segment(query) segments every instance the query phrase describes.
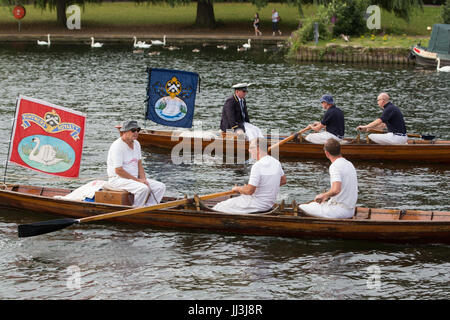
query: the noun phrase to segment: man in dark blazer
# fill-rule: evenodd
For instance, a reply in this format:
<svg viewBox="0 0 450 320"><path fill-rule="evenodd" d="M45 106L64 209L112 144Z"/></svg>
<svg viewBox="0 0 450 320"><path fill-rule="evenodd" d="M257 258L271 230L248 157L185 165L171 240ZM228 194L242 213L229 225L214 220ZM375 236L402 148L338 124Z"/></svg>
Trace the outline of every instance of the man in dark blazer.
<svg viewBox="0 0 450 320"><path fill-rule="evenodd" d="M233 86L234 94L226 100L222 110L222 115L220 127L224 133L228 130L238 134L245 133L249 140L259 137L257 136L264 137L263 136L259 128L251 124L249 119L245 97L248 91L248 87L252 84L240 83Z"/></svg>

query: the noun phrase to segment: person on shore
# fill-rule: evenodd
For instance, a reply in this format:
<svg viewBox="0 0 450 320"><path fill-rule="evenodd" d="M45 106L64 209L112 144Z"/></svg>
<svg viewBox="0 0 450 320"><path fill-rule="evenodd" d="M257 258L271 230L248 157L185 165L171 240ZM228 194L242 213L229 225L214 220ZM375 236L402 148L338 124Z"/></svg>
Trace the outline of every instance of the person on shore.
<svg viewBox="0 0 450 320"><path fill-rule="evenodd" d="M234 94L227 99L223 107L220 127L223 132L226 132L230 130L237 134L245 134L249 141L250 141L258 137L263 137L261 130L256 126L251 124L249 119L245 97L248 91L248 87L252 84L244 83L240 83L232 86L234 90Z"/></svg>
<svg viewBox="0 0 450 320"><path fill-rule="evenodd" d="M279 36L280 35L282 35L282 33L279 29L279 22L281 18L280 18L279 14L276 10L275 7L272 11L272 17L271 15L272 24L273 36L275 36L278 31Z"/></svg>
<svg viewBox="0 0 450 320"><path fill-rule="evenodd" d="M263 33L259 30L260 22L259 14L257 13L255 13L255 16L253 21L253 25L255 33L255 36L261 36L262 34Z"/></svg>
<svg viewBox="0 0 450 320"><path fill-rule="evenodd" d="M137 140L140 130L137 121L128 121L123 123L120 129L121 137L114 141L111 145L108 152L107 161L108 185L113 188L122 189L134 194L134 206L147 206L156 204L160 202L165 192L166 188L164 184L155 180L147 179L142 162L141 147Z"/></svg>
<svg viewBox="0 0 450 320"><path fill-rule="evenodd" d="M341 109L336 107L332 95L326 94L321 97L320 101L322 108L326 111L320 123L317 121L310 125L312 130L316 132L309 134L304 139L312 143L319 144L323 144L330 138L332 138L340 142L341 142L344 136L345 132L345 122L344 115ZM320 130L325 129L325 132Z"/></svg>
<svg viewBox="0 0 450 320"><path fill-rule="evenodd" d="M287 179L282 168L281 164L278 160L267 154L267 140L263 138L259 138L250 142L249 151L252 159L256 160L252 167L248 184L241 186L234 186L232 190L240 194L240 196L236 197L220 202L213 207L213 210L229 213L251 213L264 212L270 210L275 204L280 187L286 183Z"/></svg>
<svg viewBox="0 0 450 320"><path fill-rule="evenodd" d="M326 156L331 162L329 169L331 188L326 192L317 195L313 201L309 203L299 205L299 208L307 215L316 217L331 218L349 218L353 217L358 196L358 190L357 173L352 163L342 157L340 143L334 139L329 138L324 145L324 151Z"/></svg>
<svg viewBox="0 0 450 320"><path fill-rule="evenodd" d="M381 130L387 129L388 133L372 134L368 135L368 138L375 143L380 144L392 145L407 144L408 139L406 131L406 127L401 110L396 106L390 102L390 98L388 94L383 92L377 97L377 104L383 111L381 116L367 125L361 125L356 128L360 131Z"/></svg>

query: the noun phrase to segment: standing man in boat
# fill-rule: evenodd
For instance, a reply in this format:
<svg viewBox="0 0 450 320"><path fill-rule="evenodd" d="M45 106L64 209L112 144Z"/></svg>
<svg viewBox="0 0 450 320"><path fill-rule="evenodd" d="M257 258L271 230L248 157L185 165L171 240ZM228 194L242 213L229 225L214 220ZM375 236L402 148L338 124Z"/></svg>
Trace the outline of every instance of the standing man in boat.
<svg viewBox="0 0 450 320"><path fill-rule="evenodd" d="M134 195L134 206L146 206L156 204L160 202L165 192L166 188L164 184L155 180L147 179L142 162L141 147L137 139L141 128L138 125L137 121L128 121L123 123L120 129L121 137L112 143L109 150L107 160L108 183L110 187L126 190Z"/></svg>
<svg viewBox="0 0 450 320"><path fill-rule="evenodd" d="M358 196L358 192L357 173L352 163L342 157L340 143L334 139L328 139L324 145L324 151L326 156L331 162L329 169L331 188L326 192L317 195L313 201L309 203L299 205L299 208L308 215L316 217L331 218L349 218L353 217Z"/></svg>
<svg viewBox="0 0 450 320"><path fill-rule="evenodd" d="M252 167L248 184L241 186L235 186L232 190L242 195L217 203L213 208L215 210L230 213L252 213L268 211L275 204L280 187L285 184L287 180L280 163L278 160L267 154L267 140L263 138L258 138L250 141L249 151L252 158L256 160Z"/></svg>
<svg viewBox="0 0 450 320"><path fill-rule="evenodd" d="M249 119L245 97L248 91L248 87L252 84L242 83L231 86L234 90L234 94L226 100L222 110L222 114L220 127L223 132L230 130L237 134L245 134L250 142L257 137L263 137L261 130L256 126L251 124Z"/></svg>
<svg viewBox="0 0 450 320"><path fill-rule="evenodd" d="M406 127L402 113L399 108L390 102L390 96L386 93L381 93L377 99L377 104L383 111L382 115L378 118L365 126L358 126L356 130L365 131L369 131L370 129L379 130L384 130L387 126L387 133L375 134L371 134L367 137L375 143L380 144L394 145L403 144L407 144L408 138L406 132Z"/></svg>
<svg viewBox="0 0 450 320"><path fill-rule="evenodd" d="M332 95L326 94L321 97L320 101L322 108L326 111L321 121L322 122L315 122L310 125L312 130L316 132L308 135L304 138L308 141L315 144L324 144L328 139L332 138L340 142L343 138L345 133L345 124L344 115L341 109L336 107ZM325 128L325 131L320 131Z"/></svg>

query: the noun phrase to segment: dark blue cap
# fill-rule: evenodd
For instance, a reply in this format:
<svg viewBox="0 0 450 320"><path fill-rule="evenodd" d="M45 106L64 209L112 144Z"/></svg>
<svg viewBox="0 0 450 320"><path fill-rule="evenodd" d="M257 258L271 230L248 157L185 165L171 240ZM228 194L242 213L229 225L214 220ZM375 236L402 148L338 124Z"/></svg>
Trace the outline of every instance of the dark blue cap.
<svg viewBox="0 0 450 320"><path fill-rule="evenodd" d="M322 96L320 100L321 104L323 102L325 102L329 104L334 105L334 101L332 96L328 94L326 94Z"/></svg>

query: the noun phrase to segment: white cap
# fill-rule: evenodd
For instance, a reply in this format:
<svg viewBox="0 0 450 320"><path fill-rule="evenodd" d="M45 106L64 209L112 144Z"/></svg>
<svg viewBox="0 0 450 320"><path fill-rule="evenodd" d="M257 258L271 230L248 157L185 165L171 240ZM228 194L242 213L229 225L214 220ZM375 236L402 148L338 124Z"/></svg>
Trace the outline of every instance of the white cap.
<svg viewBox="0 0 450 320"><path fill-rule="evenodd" d="M252 85L252 83L239 83L232 86L232 88L236 90L247 90L247 86L248 87Z"/></svg>

